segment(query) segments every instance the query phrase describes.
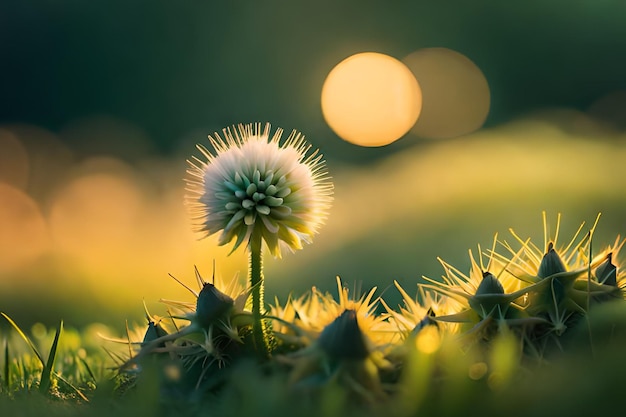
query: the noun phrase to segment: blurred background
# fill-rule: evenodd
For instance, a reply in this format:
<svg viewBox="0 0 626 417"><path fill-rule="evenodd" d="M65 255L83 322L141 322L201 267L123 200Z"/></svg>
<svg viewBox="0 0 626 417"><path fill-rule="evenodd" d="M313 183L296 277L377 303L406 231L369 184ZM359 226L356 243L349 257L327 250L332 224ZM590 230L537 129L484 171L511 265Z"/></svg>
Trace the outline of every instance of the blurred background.
<svg viewBox="0 0 626 417"><path fill-rule="evenodd" d="M229 249L193 233L183 201L186 162L208 135L232 124L265 121L288 132L295 128L324 153L335 187L335 201L328 220L311 246L278 260L266 257L267 300L301 294L313 285L334 292L336 275L349 287L366 290L376 285L391 306L400 302L392 281L398 280L410 294L423 275L437 279L443 271L436 257L469 271L468 249L490 246L495 234L511 242L509 229L543 243L542 210L546 211L553 233L558 212L563 214L560 236L564 243L584 220L590 226L601 211L595 246L600 249L626 233L624 179L626 167L626 3L619 1L413 1L388 3L380 1L308 2L102 1L3 0L0 4L0 310L22 323L56 324L61 318L77 327L94 321L122 326L125 319L141 320L144 301L152 313L164 314L159 298L189 300L191 296L169 273L195 289L194 264L208 281L215 274L245 278L247 261L243 250L227 257ZM388 146L362 147L341 139L326 122L319 99L327 76L343 59L360 52L380 52L400 60L411 70L420 86L421 115L407 133Z"/></svg>

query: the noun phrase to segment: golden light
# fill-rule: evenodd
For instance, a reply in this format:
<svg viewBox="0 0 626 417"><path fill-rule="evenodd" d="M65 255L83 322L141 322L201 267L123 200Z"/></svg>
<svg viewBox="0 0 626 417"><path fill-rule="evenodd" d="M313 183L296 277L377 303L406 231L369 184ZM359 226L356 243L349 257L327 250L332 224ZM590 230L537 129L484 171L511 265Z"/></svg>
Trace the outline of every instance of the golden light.
<svg viewBox="0 0 626 417"><path fill-rule="evenodd" d="M321 105L324 118L333 131L341 138L356 145L372 147L383 146L393 142L405 135L415 123L421 111L422 97L419 84L406 65L392 57L381 53L367 52L353 55L340 62L329 73L323 85L321 96Z"/></svg>
<svg viewBox="0 0 626 417"><path fill-rule="evenodd" d="M184 191L180 185L180 171L155 162L139 170L132 165L113 157L90 157L72 167L65 182L57 188L49 205L48 223L55 256L63 260L65 270L72 268L73 276L81 276L81 284L92 287L101 301L105 301L113 292L117 303L134 301L138 293L147 300L158 300L166 289L171 294L187 295L186 290L166 274L170 273L190 284L194 284L193 265L197 266L204 275L210 276L213 268L212 261L216 260L217 273L228 278L244 268L246 261L244 255L227 257L229 248L217 247L216 236L199 242L191 227L183 199ZM175 175L176 181L170 177Z"/></svg>
<svg viewBox="0 0 626 417"><path fill-rule="evenodd" d="M455 51L445 48L425 48L412 53L402 60L412 72L418 81L421 89L424 103L419 119L411 129L412 133L422 138L431 139L451 138L471 133L481 127L488 116L490 105L490 90L486 79L482 72L469 58Z"/></svg>
<svg viewBox="0 0 626 417"><path fill-rule="evenodd" d="M484 377L487 373L489 369L488 370L488 365L484 362L480 361L475 363L471 365L470 366L468 370L468 376L473 380L479 380Z"/></svg>
<svg viewBox="0 0 626 417"><path fill-rule="evenodd" d="M50 242L46 223L38 206L35 201L21 190L10 185L0 182L0 231L0 272L10 271L33 261L38 257L44 254L49 248Z"/></svg>
<svg viewBox="0 0 626 417"><path fill-rule="evenodd" d="M437 351L441 344L441 336L439 330L436 326L427 326L420 331L415 340L416 345L417 349L423 353L427 354L431 354Z"/></svg>
<svg viewBox="0 0 626 417"><path fill-rule="evenodd" d="M71 255L85 263L103 270L120 267L119 259L132 252L131 248L140 246L139 232L141 228L142 210L142 195L134 178L126 171L123 163L111 159L95 158L93 162L89 161L83 169L86 173L71 180L58 191L50 207L49 224L56 248L62 253ZM119 262L112 262L115 258Z"/></svg>
<svg viewBox="0 0 626 417"><path fill-rule="evenodd" d="M137 157L133 164L112 156L77 157L73 149L64 144L56 135L37 127L25 125L0 126L0 294L0 303L26 295L34 300L40 296L43 283L54 282L44 290L50 306L65 303L69 297L87 292L92 303L104 306L111 312L137 305L137 312L141 314L141 298L158 307L157 299L164 296L181 299L190 293L167 275L171 273L189 285L195 284L194 265L206 277L211 277L215 259L216 275L229 278L246 269L245 251L228 257L229 248L217 246L217 236L198 241L184 203L183 163L154 155ZM65 140L80 141L79 128L83 129L85 140L105 140L104 132L88 136L89 130L81 124L68 127L59 136ZM131 142L137 136L131 126L118 124L107 130L108 135L115 131ZM81 149L86 154L99 149L86 144ZM114 151L125 152L120 141ZM106 128L104 121L98 128Z"/></svg>

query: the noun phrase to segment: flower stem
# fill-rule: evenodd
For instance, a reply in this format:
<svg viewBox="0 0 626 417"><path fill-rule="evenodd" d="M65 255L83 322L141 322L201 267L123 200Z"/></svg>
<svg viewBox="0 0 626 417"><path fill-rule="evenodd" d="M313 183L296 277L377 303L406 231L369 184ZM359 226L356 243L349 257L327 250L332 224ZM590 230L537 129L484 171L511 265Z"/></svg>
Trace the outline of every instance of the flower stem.
<svg viewBox="0 0 626 417"><path fill-rule="evenodd" d="M271 335L271 330L268 323L262 318L265 312L264 301L264 281L262 255L262 241L260 236L256 237L254 235L250 241L250 251L249 276L252 293L252 304L253 324L252 331L253 341L260 355L265 358L270 357Z"/></svg>

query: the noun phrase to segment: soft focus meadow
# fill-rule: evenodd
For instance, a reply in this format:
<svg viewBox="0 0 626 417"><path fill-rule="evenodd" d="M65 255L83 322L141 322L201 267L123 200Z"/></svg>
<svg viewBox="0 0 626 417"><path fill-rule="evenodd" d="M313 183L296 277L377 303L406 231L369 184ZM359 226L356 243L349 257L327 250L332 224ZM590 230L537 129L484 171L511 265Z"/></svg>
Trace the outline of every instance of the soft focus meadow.
<svg viewBox="0 0 626 417"><path fill-rule="evenodd" d="M117 2L0 2L0 412L0 416L138 416L274 416L516 416L593 415L619 411L624 379L623 349L626 342L625 257L626 94L622 5L593 3L409 2L392 6L364 1L329 6L318 4L225 3Z"/></svg>
<svg viewBox="0 0 626 417"><path fill-rule="evenodd" d="M325 157L334 185L334 202L313 243L294 253L283 252L281 259L265 256L265 299L275 335L272 360L258 366L247 282L248 270L245 252L218 245L217 237L198 239L185 199L186 155L158 159L126 154L123 147L90 155L64 145L51 133L33 127L5 126L2 130L3 161L2 208L2 306L4 314L3 391L16 399L2 404L11 415L34 413L48 401L34 392L51 392L57 402L51 410L59 415L151 412L197 415L210 408L215 415L290 415L289 408L305 403L312 414L339 415L377 413L384 409L397 416L432 412L451 416L469 408L480 415L573 413L610 408L612 403L582 401L598 392L614 395L625 314L623 304L604 301L622 297L621 244L623 196L616 189L626 149L623 145L624 132L581 112L552 110L456 139L417 144L369 166L333 166L332 156ZM138 134L130 126L101 120L114 136ZM565 265L551 259L551 240ZM200 319L200 300L209 303L201 310L210 314L208 321ZM500 284L489 281L518 270ZM609 295L611 275L617 294ZM484 286L474 275L482 271ZM34 395L34 401L18 401Z"/></svg>
<svg viewBox="0 0 626 417"><path fill-rule="evenodd" d="M326 223L313 244L295 254L285 253L282 260L266 259L268 299L302 293L313 285L325 290L333 290L336 275L348 285L366 290L376 285L394 303L400 300L392 288L394 279L410 289L424 275L437 278L442 272L436 258L442 257L462 270L469 268L467 249L489 245L495 233L506 234L510 227L534 239L542 237L541 213L544 209L553 222L558 212L563 213L562 233L573 233L582 221L592 222L599 211L603 213L597 232L598 242L611 242L622 230L623 196L618 186L626 151L623 130L613 129L584 113L562 109L542 112L514 122L455 139L417 143L375 163L364 165L333 164L332 154L324 155L335 186L335 200ZM104 150L74 150L50 132L27 126L3 126L0 138L3 171L0 244L1 304L17 319L53 325L57 318L73 316L76 326L98 321L111 325L143 317L142 300L151 308L159 309L159 297L181 298L186 293L168 274L184 281L193 280L193 265L207 275L213 272L227 279L239 273L245 279L247 260L243 253L216 246L216 237L202 239L194 232L184 200L185 161L194 153L194 143L208 142L201 133L172 157L145 156L136 146L142 140L140 129L113 120L99 119L67 132L80 135L84 148L100 143ZM306 137L322 150L328 138Z"/></svg>

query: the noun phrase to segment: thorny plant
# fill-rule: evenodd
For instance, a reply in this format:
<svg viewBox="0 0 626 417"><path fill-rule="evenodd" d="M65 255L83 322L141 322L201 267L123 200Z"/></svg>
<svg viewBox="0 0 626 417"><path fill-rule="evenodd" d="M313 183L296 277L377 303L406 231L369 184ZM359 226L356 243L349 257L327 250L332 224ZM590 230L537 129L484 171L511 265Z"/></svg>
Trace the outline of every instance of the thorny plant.
<svg viewBox="0 0 626 417"><path fill-rule="evenodd" d="M116 356L120 392L147 381L141 376L156 368L166 397L215 395L227 383L237 364L252 361L266 373L284 373L289 389L316 392L328 386L341 386L349 397L362 404L393 398L403 403L415 402L415 393L406 391L406 381L418 382L425 389L431 379L445 379L451 370L440 359L466 355L469 364L465 374L474 379L487 378L491 387L500 387L515 375L516 363L542 363L546 357L568 349L568 335L587 321L588 315L599 305L624 301L626 274L618 267L619 252L626 242L618 236L614 243L594 252L594 235L600 215L587 231L583 222L570 240L562 243L559 235L561 216L557 217L554 235L550 233L545 211L543 215L544 238L540 245L510 229L512 241L495 236L489 249L469 250L470 269L467 273L439 258L444 273L439 280L427 277L416 283L415 294L395 283L404 303L395 308L384 301L373 288L362 294L349 292L337 277L337 298L314 287L307 293L265 306L262 255L263 249L280 258L282 248L294 251L310 241L324 222L332 200L333 187L321 156L295 131L280 145L282 130L278 129L270 139L270 125L250 124L224 130L224 137L208 137L215 153L199 146L205 160L193 158L188 172L188 200L199 231L205 236L219 233L219 245L245 246L250 256L249 276L245 284L236 277L226 281L214 273L211 282L204 280L196 268L197 291L171 276L192 294L193 301L161 300L168 308L164 318L146 312L147 324L135 337L127 330L128 357ZM58 327L47 362L30 343L41 365L40 390L46 391L64 376L54 372L54 360L62 326ZM30 341L12 320L4 315L26 342Z"/></svg>
<svg viewBox="0 0 626 417"><path fill-rule="evenodd" d="M395 282L404 302L397 310L375 295L376 287L362 295L350 293L337 277L338 298L314 288L300 297L291 297L283 304L277 298L262 318L271 322L277 346L265 366L276 366L289 372L288 382L292 389L318 390L330 383L340 384L359 401L369 402L395 395L397 383L401 381L415 350L430 353L442 348L447 340L453 340L462 352L485 352L477 355L490 355L502 345L513 346L510 361L539 363L552 353L566 350L566 337L571 330L584 322L588 312L600 304L623 300L626 276L615 264L624 241L618 236L614 243L594 254L592 244L597 221L583 234L584 223L569 241L562 245L559 239L560 214L557 219L555 235L549 237L547 220L544 212L544 240L541 247L511 230L512 242L495 237L489 249L478 248L478 258L469 252L471 266L468 275L439 258L445 273L439 280L423 277L414 296ZM154 320L150 323L139 350L127 364L139 364L149 356L166 353L183 374L194 375L193 387L212 390L219 386L215 377L242 358L253 354L256 347L251 341L252 317L245 301L250 294L250 287L214 279L215 284L204 282L196 271L202 290L195 294L196 304L167 301L168 306L186 310L186 316L170 315L170 323L181 319L190 320L189 325L171 330L160 327L156 334Z"/></svg>

